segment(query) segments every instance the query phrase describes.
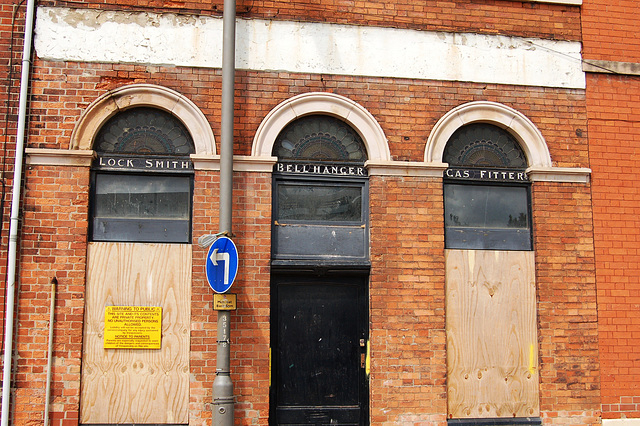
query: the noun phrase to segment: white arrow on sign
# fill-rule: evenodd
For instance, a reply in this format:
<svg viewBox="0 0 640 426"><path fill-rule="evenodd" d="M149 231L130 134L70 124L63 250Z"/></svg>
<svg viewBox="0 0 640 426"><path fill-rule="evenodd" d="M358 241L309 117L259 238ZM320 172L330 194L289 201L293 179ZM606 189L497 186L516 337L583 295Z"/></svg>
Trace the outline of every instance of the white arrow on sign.
<svg viewBox="0 0 640 426"><path fill-rule="evenodd" d="M218 265L217 261L224 261L224 285L228 284L229 280L229 270L230 256L228 252L219 253L217 248L213 250L210 259L215 267Z"/></svg>

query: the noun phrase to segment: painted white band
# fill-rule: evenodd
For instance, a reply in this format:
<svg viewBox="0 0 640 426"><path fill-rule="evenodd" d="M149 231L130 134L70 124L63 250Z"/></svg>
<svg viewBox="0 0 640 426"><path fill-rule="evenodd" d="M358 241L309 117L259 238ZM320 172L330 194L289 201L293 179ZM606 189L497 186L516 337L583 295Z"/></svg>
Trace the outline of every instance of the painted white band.
<svg viewBox="0 0 640 426"><path fill-rule="evenodd" d="M236 65L238 69L437 80L585 89L585 74L582 69L580 42L571 42L466 33L447 33L388 28L300 22L238 19L236 34ZM41 59L86 62L141 64L220 68L222 58L222 19L213 17L64 8L40 7L37 13L35 45L37 54Z"/></svg>

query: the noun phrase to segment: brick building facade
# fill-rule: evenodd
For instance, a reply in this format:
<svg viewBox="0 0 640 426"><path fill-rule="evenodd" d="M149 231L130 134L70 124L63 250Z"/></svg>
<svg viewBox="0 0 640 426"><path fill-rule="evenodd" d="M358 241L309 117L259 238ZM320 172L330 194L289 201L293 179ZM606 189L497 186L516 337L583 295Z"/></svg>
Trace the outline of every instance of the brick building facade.
<svg viewBox="0 0 640 426"><path fill-rule="evenodd" d="M520 2L503 0L480 2L248 2L238 1L235 95L233 234L241 262L232 293L237 294L237 309L231 313L230 352L236 424L581 424L628 424L640 416L637 366L637 267L635 245L634 153L637 43L611 29L632 18L634 4L614 11L608 2L569 0ZM51 282L56 278L49 418L54 425L135 423L211 425L216 372L217 315L205 272L208 251L197 244L199 236L218 233L220 171L222 2L115 2L39 2L36 8L18 246L9 415L13 424L41 424L45 410ZM99 236L101 175L138 179L172 177L189 179L188 241L164 240L149 231L144 237ZM118 167L118 159L158 160L156 153L117 151L100 132L124 113L146 108L167 112L181 123L193 142L186 171ZM8 234L18 115L20 52L23 41L26 5L2 1L0 23L3 80L4 200L2 275L7 276ZM365 159L350 161L304 154L290 158L276 155L286 129L305 119L335 118L352 129ZM111 349L104 346L105 310L109 306L162 306L162 349ZM292 187L309 194L341 193L360 210L335 222L302 213L305 195L296 199ZM480 207L474 200L495 190L497 211L484 206L487 216L521 203L525 215L506 226L461 225L457 219ZM295 325L324 339L344 331L351 355L324 366L329 349L286 332ZM330 124L321 145L305 140L316 152L329 145L353 154ZM461 145L459 165L450 154L462 132L476 128L503 139L476 136ZM332 375L343 383L318 402L310 389L334 382L310 377ZM321 366L290 377L290 354ZM310 163L335 168L336 172L294 173ZM455 190L473 193L458 213ZM467 160L476 144L485 147L478 163ZM358 322L357 330L342 330L349 321ZM329 369L343 361L345 373ZM349 167L366 171L351 177ZM616 65L617 74L601 72Z"/></svg>
<svg viewBox="0 0 640 426"><path fill-rule="evenodd" d="M583 48L587 80L587 106L590 158L593 175L594 244L596 256L596 277L598 285L598 310L602 413L603 423L616 424L614 419L639 418L638 349L638 295L637 252L634 247L638 232L633 223L625 220L625 216L633 218L637 208L636 202L637 184L624 171L635 168L637 161L634 145L638 138L638 65L640 52L637 39L623 35L639 22L633 12L635 5L623 2L612 4L595 1L585 3L583 9Z"/></svg>

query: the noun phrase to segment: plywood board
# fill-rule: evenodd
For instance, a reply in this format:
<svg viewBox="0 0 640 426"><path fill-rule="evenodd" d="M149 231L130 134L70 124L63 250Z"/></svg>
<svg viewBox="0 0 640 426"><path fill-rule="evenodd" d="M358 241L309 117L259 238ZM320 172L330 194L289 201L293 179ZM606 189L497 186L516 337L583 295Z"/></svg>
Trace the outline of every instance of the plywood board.
<svg viewBox="0 0 640 426"><path fill-rule="evenodd" d="M448 414L454 418L515 417L539 416L539 391L538 350L536 324L535 267L533 252L509 251L446 250L446 305Z"/></svg>
<svg viewBox="0 0 640 426"><path fill-rule="evenodd" d="M81 423L188 423L189 375L190 298L192 257L190 245L115 243L90 243L88 251L81 395ZM104 349L103 344L105 306L162 306L162 336L161 349Z"/></svg>

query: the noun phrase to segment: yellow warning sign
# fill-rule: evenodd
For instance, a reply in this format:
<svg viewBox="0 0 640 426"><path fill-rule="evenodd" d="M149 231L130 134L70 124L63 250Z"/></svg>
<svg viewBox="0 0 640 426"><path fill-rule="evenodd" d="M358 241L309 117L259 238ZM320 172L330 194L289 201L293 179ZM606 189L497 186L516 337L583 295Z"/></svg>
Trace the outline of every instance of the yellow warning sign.
<svg viewBox="0 0 640 426"><path fill-rule="evenodd" d="M161 349L162 316L162 307L130 306L107 306L105 310L104 349Z"/></svg>

